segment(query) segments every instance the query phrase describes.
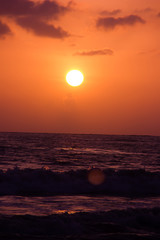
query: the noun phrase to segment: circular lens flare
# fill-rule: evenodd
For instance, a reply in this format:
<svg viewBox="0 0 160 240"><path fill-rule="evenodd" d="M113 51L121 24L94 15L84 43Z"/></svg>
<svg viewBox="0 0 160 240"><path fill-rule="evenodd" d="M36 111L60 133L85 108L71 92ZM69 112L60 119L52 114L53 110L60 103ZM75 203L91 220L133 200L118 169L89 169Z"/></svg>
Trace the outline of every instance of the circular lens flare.
<svg viewBox="0 0 160 240"><path fill-rule="evenodd" d="M103 171L97 168L94 169L91 169L88 174L88 180L91 184L96 185L100 185L104 182L105 178L105 176L103 172L101 172Z"/></svg>
<svg viewBox="0 0 160 240"><path fill-rule="evenodd" d="M66 76L66 80L68 84L74 87L81 85L84 79L84 77L82 73L78 70L72 70L68 72Z"/></svg>

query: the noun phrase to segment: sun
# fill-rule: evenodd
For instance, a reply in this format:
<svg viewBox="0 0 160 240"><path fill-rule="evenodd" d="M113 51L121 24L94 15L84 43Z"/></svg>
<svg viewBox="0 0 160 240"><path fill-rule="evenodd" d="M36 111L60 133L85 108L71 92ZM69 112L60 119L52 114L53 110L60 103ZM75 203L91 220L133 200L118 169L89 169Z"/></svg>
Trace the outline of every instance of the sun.
<svg viewBox="0 0 160 240"><path fill-rule="evenodd" d="M84 77L82 73L78 70L72 70L68 72L66 76L66 79L67 83L73 87L77 87L77 86L81 85L84 79Z"/></svg>

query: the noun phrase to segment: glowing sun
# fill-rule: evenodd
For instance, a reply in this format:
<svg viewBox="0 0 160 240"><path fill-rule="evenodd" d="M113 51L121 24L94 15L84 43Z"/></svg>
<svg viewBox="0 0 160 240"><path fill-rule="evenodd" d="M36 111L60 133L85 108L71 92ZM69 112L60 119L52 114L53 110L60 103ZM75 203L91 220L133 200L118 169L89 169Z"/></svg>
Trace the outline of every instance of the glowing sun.
<svg viewBox="0 0 160 240"><path fill-rule="evenodd" d="M81 85L84 79L84 77L82 73L78 70L72 70L68 72L66 76L66 80L68 84L74 87Z"/></svg>

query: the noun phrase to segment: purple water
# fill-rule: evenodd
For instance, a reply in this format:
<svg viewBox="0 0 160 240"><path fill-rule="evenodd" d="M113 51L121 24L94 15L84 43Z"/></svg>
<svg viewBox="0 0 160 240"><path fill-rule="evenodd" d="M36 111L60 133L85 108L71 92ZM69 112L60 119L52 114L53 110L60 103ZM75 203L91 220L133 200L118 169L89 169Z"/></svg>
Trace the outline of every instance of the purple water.
<svg viewBox="0 0 160 240"><path fill-rule="evenodd" d="M160 239L160 234L160 137L148 136L129 136L62 134L8 133L0 133L0 227L0 237L6 239L100 239Z"/></svg>

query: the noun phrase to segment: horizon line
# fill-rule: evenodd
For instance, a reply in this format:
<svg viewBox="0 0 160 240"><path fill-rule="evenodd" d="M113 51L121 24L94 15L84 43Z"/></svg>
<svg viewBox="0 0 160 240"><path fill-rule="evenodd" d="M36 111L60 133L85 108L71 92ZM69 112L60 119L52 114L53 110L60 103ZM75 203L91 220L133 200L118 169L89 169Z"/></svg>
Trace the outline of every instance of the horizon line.
<svg viewBox="0 0 160 240"><path fill-rule="evenodd" d="M31 134L64 134L68 135L66 134L70 135L68 134L73 135L101 135L116 136L145 136L156 137L160 137L160 135L144 134L124 134L116 133L118 134L112 133L114 134L110 133L80 133L64 132L36 132L32 131L34 132L30 131L1 131L0 129L0 133L16 133Z"/></svg>

